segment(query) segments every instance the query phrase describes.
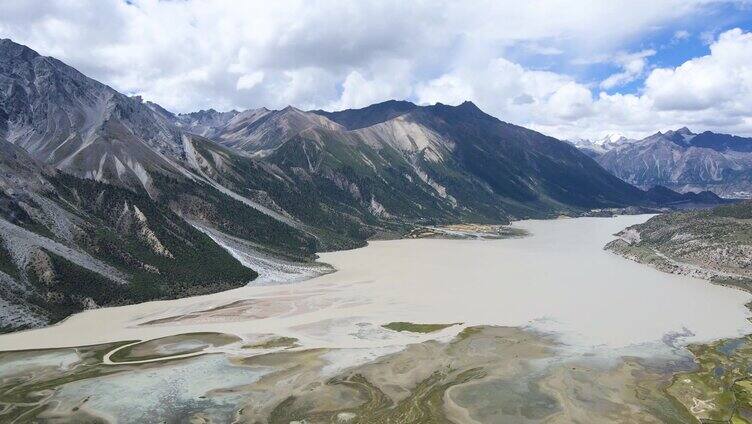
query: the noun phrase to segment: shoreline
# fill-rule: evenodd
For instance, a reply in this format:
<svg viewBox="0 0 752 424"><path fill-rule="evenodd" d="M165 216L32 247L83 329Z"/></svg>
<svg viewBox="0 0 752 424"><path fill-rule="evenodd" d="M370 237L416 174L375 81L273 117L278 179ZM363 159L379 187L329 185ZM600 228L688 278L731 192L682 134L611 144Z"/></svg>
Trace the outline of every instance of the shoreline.
<svg viewBox="0 0 752 424"><path fill-rule="evenodd" d="M542 221L591 217L606 218L617 216L622 209L597 210L597 212L607 212L612 215L600 215L592 211L574 216L562 216L547 218L529 218L514 220L501 224L488 224L458 223L435 226L415 226L412 231L392 237L367 239L362 246L330 251L314 252L314 259L310 261L296 261L283 255L260 251L255 247L249 247L255 255L251 255L246 251L241 251L229 245L231 243L243 243L247 249L251 243L227 235L200 225L195 222L189 222L192 226L208 236L244 266L259 274L246 284L189 296L152 299L141 302L128 302L97 307L76 312L48 325L27 328L0 334L0 340L3 335L28 332L62 325L74 316L98 309L127 307L158 302L167 302L186 299L195 299L230 292L252 286L269 286L301 283L331 273L339 271L327 263L320 260L322 254L353 251L366 248L374 241L391 241L416 239L463 240L472 239L493 240L526 237L530 234L514 226L526 221ZM289 268L281 272L286 275L279 280L279 273L273 271L275 267ZM423 231L434 233L426 235L419 234Z"/></svg>
<svg viewBox="0 0 752 424"><path fill-rule="evenodd" d="M641 255L635 251L632 243L628 240L616 234L616 239L606 244L603 249L623 258L652 268L665 273L675 275L687 276L701 279L711 284L727 288L739 290L748 294L752 295L752 286L745 286L729 283L722 280L724 279L734 279L752 281L752 277L736 273L721 271L701 266L697 264L680 261L669 257L664 253L652 248L652 256L648 257ZM750 310L752 313L752 305L750 305Z"/></svg>
<svg viewBox="0 0 752 424"><path fill-rule="evenodd" d="M293 421L326 413L328 417L395 413L425 403L427 398L451 396L453 415L483 422L494 419L478 402L527 403L542 415L563 413L561 420L599 416L593 405L610 405L600 391L618 393L619 415L635 409L648 418L656 405L671 405L661 383L671 376L692 370L670 368L671 363L691 364L691 357L682 340L717 340L748 327L737 322L750 315L738 293L693 278L672 276L602 250L615 230L648 217L516 221L513 226L529 230L529 237L494 240L413 240L373 241L361 249L325 254L321 258L339 270L298 284L248 287L209 296L123 307L71 318L62 325L12 339L28 343L65 341L69 347L79 341L105 335L111 340L86 347L0 352L0 386L13 358L50 371L47 359L102 351L95 368L105 373L99 377L82 377L81 383L67 383L52 392L58 410L75 415L81 398L92 396L86 411L118 416L111 408L121 401L108 395L110 389L149 375L180 376L171 370L219 369L208 374L190 372L177 385L201 385L202 389L246 393L244 386L265 390L284 380L286 392L300 399L260 398L256 391L247 392L248 400L261 406L238 406L246 414L281 414ZM379 401L377 410L364 410L356 406L370 398L352 397L345 387L357 388L356 393L386 393L397 410ZM510 349L546 339L549 345L544 361ZM237 337L237 341L221 346L200 347L204 332ZM393 364L426 361L419 374L393 374ZM727 312L707 317L689 312L708 300ZM213 377L250 372L249 365L257 377L237 384ZM467 356L455 350L468 339L485 347ZM301 378L321 389L308 394L292 382ZM390 392L382 376L401 381L402 390ZM306 404L326 404L327 411L298 409ZM598 402L589 405L576 397L581 390ZM635 399L630 393L637 389L649 391L647 399ZM659 299L671 294L677 303L669 308ZM671 406L672 422L681 422L682 412ZM545 260L546 267L528 267L530 259ZM449 373L447 364L467 364ZM258 365L278 371L258 374ZM140 325L158 319L168 319L159 325ZM488 397L483 393L506 393L510 396ZM606 308L604 298L620 299ZM504 375L514 361L517 372ZM0 343L13 343L8 336L0 336ZM680 329L686 323L696 334ZM388 322L404 324L389 329ZM120 359L106 363L113 354ZM593 323L593 313L602 318ZM666 333L677 337L666 341ZM153 390L167 390L156 384Z"/></svg>
<svg viewBox="0 0 752 424"><path fill-rule="evenodd" d="M30 344L22 343L21 348L34 348L31 344L33 336L63 332L76 327L78 332L88 333L86 319L95 319L92 323L104 321L111 323L112 333L95 328L94 332L104 336L96 339L89 337L86 343L78 343L73 339L47 348L111 342L126 339L142 339L139 334L147 338L196 331L202 328L208 331L217 331L226 323L228 327L221 330L241 336L245 333L279 330L283 328L271 324L277 316L288 316L287 321L294 327L304 323L293 318L299 314L310 316L310 320L348 316L327 308L334 305L335 298L328 299L333 289L347 292L356 299L363 295L357 287L370 285L371 276L355 277L350 265L335 263L343 259L333 259L336 272L305 280L302 284L250 285L214 294L91 310L73 315L51 326L0 335L0 351L16 350L11 340L27 339ZM323 262L331 264L330 258L358 258L358 270L363 268L377 270L385 265L370 264L364 252L387 252L398 249L414 250L413 246L426 246L420 249L463 250L464 246L475 245L482 257L471 258L484 266L495 259L487 253L505 246L517 255L527 255L525 245L534 244L544 234L535 231L527 237L520 238L473 241L479 238L456 240L431 239L422 241L409 239L372 241L365 247L323 255ZM455 262L452 271L459 278L488 278L481 270L465 270L466 261L448 256L451 262ZM561 220L517 220L511 225L517 229L558 226ZM390 317L389 321L438 322L466 322L470 316L459 315L447 320L440 317L425 319ZM617 218L575 218L566 226L603 225ZM471 321L468 325L497 324L514 325L514 320L497 322L490 316ZM388 266L409 266L410 257L395 256ZM420 261L431 270L435 259L430 255ZM408 297L399 301L425 301L407 292ZM641 221L646 218L626 217L620 219L627 222ZM548 267L556 269L555 263L570 266L568 262L558 259ZM567 246L569 241L564 239L557 242ZM401 270L395 277L406 278ZM365 302L371 303L365 298L352 305ZM530 325L528 321L519 321L520 325ZM605 241L613 238L609 235L603 235ZM420 272L412 278L423 278ZM539 305L542 314L547 308ZM243 322L254 323L250 328ZM540 276L550 279L549 273ZM330 311L316 314L316 310Z"/></svg>
<svg viewBox="0 0 752 424"><path fill-rule="evenodd" d="M6 335L27 333L45 329L51 329L63 327L67 322L80 315L93 311L105 309L112 309L154 304L155 305L177 301L199 301L204 298L241 291L245 288L252 287L271 287L305 283L324 275L337 273L339 270L327 263L320 260L320 255L343 252L351 252L366 248L373 242L418 239L463 240L469 239L492 240L521 237L529 235L522 230L506 232L500 237L491 236L487 237L479 236L477 232L465 232L457 231L455 235L431 237L409 237L409 233L398 237L385 239L366 240L364 245L347 249L333 251L317 252L315 261L309 262L291 262L279 257L276 265L292 265L304 270L297 273L290 273L287 280L275 280L271 282L266 282L268 275L260 273L255 279L244 285L223 290L190 296L149 300L143 302L112 305L83 310L67 316L61 320L45 326L29 328L0 334L0 342ZM251 268L251 264L239 257L238 252L227 245L227 240L214 240L245 266ZM512 227L515 222L525 221L521 220L505 224L458 224L495 229L501 227L507 229ZM41 348L21 349L23 350L55 349L70 347L84 347L78 345ZM92 344L86 346L117 342L121 340L110 340ZM217 235L203 228L199 228L214 239ZM272 262L275 258L268 254L261 259ZM0 344L0 352L11 352L16 350L5 349ZM450 228L455 224L451 224L446 227ZM261 285L256 283L262 281ZM435 227L440 229L445 227ZM488 232L493 235L493 231ZM241 296L239 300L245 298Z"/></svg>
<svg viewBox="0 0 752 424"><path fill-rule="evenodd" d="M747 365L752 358L749 354L752 350L752 331L737 337L722 338L705 343L694 343L684 347L692 354L694 370L674 373L666 390L678 402L684 405L697 421L728 422L747 422L752 406L750 393L746 388L752 380ZM628 228L617 234L617 239L605 245L604 249L618 256L665 273L675 275L687 275L702 279L705 283L739 291L748 294L752 294L752 277L736 273L709 268L695 263L687 263L670 257L656 246L641 247L635 246L641 241L642 235L638 229ZM730 352L725 352L724 345L736 345ZM752 300L744 305L752 313ZM746 319L752 321L752 316Z"/></svg>

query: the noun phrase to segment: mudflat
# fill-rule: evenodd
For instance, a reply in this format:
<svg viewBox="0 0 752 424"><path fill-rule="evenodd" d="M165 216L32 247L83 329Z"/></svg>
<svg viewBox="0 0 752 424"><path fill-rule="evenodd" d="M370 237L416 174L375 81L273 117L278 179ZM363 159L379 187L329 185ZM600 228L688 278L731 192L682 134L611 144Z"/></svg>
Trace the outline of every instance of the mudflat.
<svg viewBox="0 0 752 424"><path fill-rule="evenodd" d="M320 255L339 271L294 284L251 286L206 296L87 311L52 327L0 336L0 378L0 417L10 422L65 420L136 422L204 420L210 422L335 422L606 422L620 418L648 422L686 422L694 418L683 397L678 401L671 386L675 374L695 372L693 355L683 346L750 334L748 293L685 276L667 274L602 250L618 231L649 218L643 215L608 218L586 218L516 222L513 228L527 232L527 237L490 240L416 239L372 242L366 248Z"/></svg>

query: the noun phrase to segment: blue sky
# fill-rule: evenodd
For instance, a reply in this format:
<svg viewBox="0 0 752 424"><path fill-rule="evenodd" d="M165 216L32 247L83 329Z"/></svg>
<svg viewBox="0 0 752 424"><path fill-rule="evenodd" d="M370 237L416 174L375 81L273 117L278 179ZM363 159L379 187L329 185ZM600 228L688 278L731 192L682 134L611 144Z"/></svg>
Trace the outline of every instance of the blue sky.
<svg viewBox="0 0 752 424"><path fill-rule="evenodd" d="M734 28L752 29L752 8L748 5L741 3L722 3L713 7L709 7L701 13L678 20L654 31L649 31L645 34L644 39L637 40L629 45L625 46L626 50L635 51L652 49L657 52L650 60L651 66L660 67L675 67L693 58L709 54L709 43L721 33ZM586 77L595 80L599 80L615 70L613 66L605 70L595 66ZM624 92L634 92L639 89L641 78L622 87L619 91Z"/></svg>
<svg viewBox="0 0 752 424"><path fill-rule="evenodd" d="M338 109L358 107L389 99L405 99L422 104L438 102L457 104L469 99L491 115L562 138L597 138L613 132L635 137L683 126L752 136L752 4L745 0L613 0L605 1L551 0L505 1L395 0L344 2L329 0L285 0L273 1L190 0L178 1L137 0L3 0L0 4L0 35L65 61L90 76L128 94L139 95L178 113L213 107L219 110L295 106L304 109Z"/></svg>
<svg viewBox="0 0 752 424"><path fill-rule="evenodd" d="M720 2L701 9L697 12L652 28L648 28L633 39L625 41L618 49L625 52L634 52L654 49L655 53L649 59L649 67L675 67L693 58L709 54L709 43L721 33L734 28L752 29L752 5L742 2ZM532 69L549 70L570 74L580 81L595 85L620 69L617 64L606 61L591 63L579 63L576 59L584 59L578 55L576 46L566 46L566 41L562 41L560 48L563 54L532 54L524 48L519 48L510 52L509 56L514 58L521 64ZM606 91L612 92L635 93L641 88L645 74L631 82ZM557 39L547 41L549 46L557 46Z"/></svg>

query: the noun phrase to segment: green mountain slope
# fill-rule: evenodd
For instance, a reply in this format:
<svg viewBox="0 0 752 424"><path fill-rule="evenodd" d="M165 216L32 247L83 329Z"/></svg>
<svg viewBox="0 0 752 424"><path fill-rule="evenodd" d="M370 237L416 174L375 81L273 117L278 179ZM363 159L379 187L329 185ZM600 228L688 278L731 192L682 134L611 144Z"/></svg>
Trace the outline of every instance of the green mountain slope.
<svg viewBox="0 0 752 424"><path fill-rule="evenodd" d="M153 201L145 191L134 191L62 173L43 166L32 159L22 150L0 139L0 246L0 303L11 311L0 315L0 328L15 329L54 322L72 313L89 308L208 293L244 285L256 277L256 272L243 266L227 252L164 205Z"/></svg>

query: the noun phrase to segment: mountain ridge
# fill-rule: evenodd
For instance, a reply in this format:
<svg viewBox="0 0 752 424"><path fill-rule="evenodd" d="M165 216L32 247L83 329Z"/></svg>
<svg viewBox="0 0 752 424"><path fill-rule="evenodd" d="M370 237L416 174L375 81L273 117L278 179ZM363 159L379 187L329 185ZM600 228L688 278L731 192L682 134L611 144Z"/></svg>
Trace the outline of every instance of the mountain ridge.
<svg viewBox="0 0 752 424"><path fill-rule="evenodd" d="M721 196L734 198L752 196L752 139L707 131L698 134L692 133L688 128L684 127L677 130L656 133L642 139L618 144L605 151L592 155L598 163L610 172L622 179L641 188L646 189L659 185L681 192L710 190Z"/></svg>
<svg viewBox="0 0 752 424"><path fill-rule="evenodd" d="M47 324L86 308L212 292L245 284L258 274L252 267L269 267L274 261L303 273L316 252L359 247L372 237L398 237L418 226L461 222L506 223L513 219L580 215L592 208L655 207L676 199L675 193L646 193L616 178L571 145L528 129L504 122L481 111L475 104L417 106L408 102L386 102L361 109L336 112L307 112L291 106L280 110L258 109L218 112L213 109L178 115L137 96L128 97L62 63L7 40L0 41L0 153L0 245L0 303L16 313L0 316L0 325L6 331Z"/></svg>

